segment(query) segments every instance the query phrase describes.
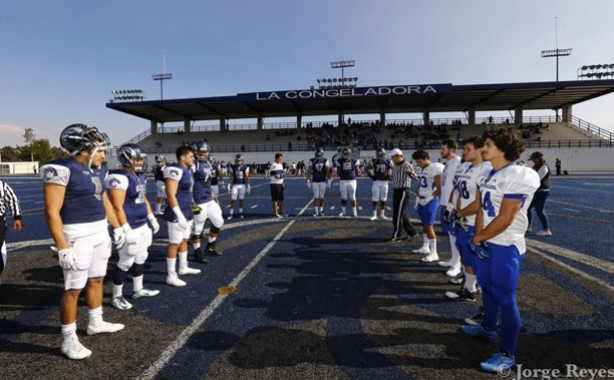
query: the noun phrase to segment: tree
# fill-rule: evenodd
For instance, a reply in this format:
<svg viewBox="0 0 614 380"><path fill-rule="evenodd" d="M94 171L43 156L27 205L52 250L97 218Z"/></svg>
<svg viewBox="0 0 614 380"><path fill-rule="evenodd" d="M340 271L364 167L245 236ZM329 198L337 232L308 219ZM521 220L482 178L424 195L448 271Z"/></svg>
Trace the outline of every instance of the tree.
<svg viewBox="0 0 614 380"><path fill-rule="evenodd" d="M26 144L30 144L35 140L36 136L34 133L34 132L33 128L25 128L25 132L23 136Z"/></svg>
<svg viewBox="0 0 614 380"><path fill-rule="evenodd" d="M7 162L16 161L18 158L19 153L18 148L15 148L10 146L6 146L0 149L0 157L1 161Z"/></svg>

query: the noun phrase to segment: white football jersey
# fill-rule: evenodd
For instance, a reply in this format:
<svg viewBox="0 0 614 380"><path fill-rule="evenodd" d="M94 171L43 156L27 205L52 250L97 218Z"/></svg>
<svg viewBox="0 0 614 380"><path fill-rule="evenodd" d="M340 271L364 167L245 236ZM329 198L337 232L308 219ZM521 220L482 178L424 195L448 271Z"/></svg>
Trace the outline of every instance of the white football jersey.
<svg viewBox="0 0 614 380"><path fill-rule="evenodd" d="M504 198L518 199L522 199L522 205L510 226L500 234L488 240L488 242L505 246L515 245L522 255L526 252L525 232L528 226L527 210L532 200L534 194L540 185L540 180L536 170L518 165L512 163L494 172L492 170L488 176L484 176L479 178L478 186L480 191L483 220L485 229L499 213Z"/></svg>
<svg viewBox="0 0 614 380"><path fill-rule="evenodd" d="M461 159L459 156L455 156L446 163L442 173L441 188L440 201L440 205L444 207L448 205L450 195L454 188L454 179L458 168L461 163Z"/></svg>
<svg viewBox="0 0 614 380"><path fill-rule="evenodd" d="M460 209L463 209L475 201L477 193L477 189L479 178L484 176L488 176L492 169L492 165L488 160L479 164L474 167L470 162L466 162L460 165L456 175L455 206L456 204L456 199L460 199ZM475 225L475 214L466 217L468 225L473 226Z"/></svg>
<svg viewBox="0 0 614 380"><path fill-rule="evenodd" d="M435 177L442 174L444 167L444 165L440 163L431 163L431 164L423 168L418 167L416 174L419 180L418 184L419 188L419 196L425 198L432 195L436 191Z"/></svg>

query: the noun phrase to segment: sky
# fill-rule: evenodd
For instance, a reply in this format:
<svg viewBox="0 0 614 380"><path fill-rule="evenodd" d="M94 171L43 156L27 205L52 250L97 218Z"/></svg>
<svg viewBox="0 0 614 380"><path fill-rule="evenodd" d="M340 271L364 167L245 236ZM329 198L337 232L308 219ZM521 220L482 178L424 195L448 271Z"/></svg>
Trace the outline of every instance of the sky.
<svg viewBox="0 0 614 380"><path fill-rule="evenodd" d="M148 100L160 100L160 83L150 77L165 71L173 74L173 79L164 82L164 99L236 95L240 93L310 88L318 78L340 77L340 72L330 67L330 61L355 60L355 67L345 69L345 76L358 76L358 87L371 86L450 83L454 85L554 81L556 77L555 59L540 57L541 50L573 48L572 56L560 58L559 80L576 80L578 68L586 64L613 63L614 1L608 0L464 0L117 0L95 1L71 0L1 0L0 5L0 146L23 145L25 128L33 128L36 138L48 138L52 145L59 146L58 137L63 128L74 123L94 125L109 135L113 145L119 145L149 128L149 121L106 108L115 89L143 89ZM614 132L613 94L575 106L573 115ZM553 115L552 110L532 114Z"/></svg>

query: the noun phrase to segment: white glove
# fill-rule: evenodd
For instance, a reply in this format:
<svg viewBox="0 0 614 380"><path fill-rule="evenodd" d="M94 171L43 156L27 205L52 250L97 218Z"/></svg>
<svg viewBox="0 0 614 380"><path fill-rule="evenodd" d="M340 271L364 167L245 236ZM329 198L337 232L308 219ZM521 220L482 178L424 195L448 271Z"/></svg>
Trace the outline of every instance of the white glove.
<svg viewBox="0 0 614 380"><path fill-rule="evenodd" d="M160 227L159 223L158 223L156 218L154 214L153 216L153 213L151 213L147 215L147 218L151 225L153 232L153 234L155 234L159 231Z"/></svg>
<svg viewBox="0 0 614 380"><path fill-rule="evenodd" d="M221 186L221 190L226 190L226 186L224 182L221 182L219 185Z"/></svg>
<svg viewBox="0 0 614 380"><path fill-rule="evenodd" d="M311 181L308 179L306 182L306 187L310 189L311 187Z"/></svg>
<svg viewBox="0 0 614 380"><path fill-rule="evenodd" d="M329 188L331 187L332 183L332 179L328 179L327 182L327 183L326 187Z"/></svg>
<svg viewBox="0 0 614 380"><path fill-rule="evenodd" d="M429 196L425 198L421 198L419 201L419 204L423 206L425 206L433 200L434 198L433 196Z"/></svg>
<svg viewBox="0 0 614 380"><path fill-rule="evenodd" d="M76 270L77 268L76 257L76 253L72 247L70 247L58 251L59 264L63 269L68 270Z"/></svg>
<svg viewBox="0 0 614 380"><path fill-rule="evenodd" d="M138 242L139 234L131 228L129 224L125 223L127 224L122 225L122 229L125 235L125 243L128 244L135 244Z"/></svg>
<svg viewBox="0 0 614 380"><path fill-rule="evenodd" d="M416 197L415 203L414 205L414 209L418 210L416 209L418 209L419 201L419 197Z"/></svg>
<svg viewBox="0 0 614 380"><path fill-rule="evenodd" d="M246 190L246 194L249 194L251 191L251 186L252 185L248 184Z"/></svg>
<svg viewBox="0 0 614 380"><path fill-rule="evenodd" d="M113 240L115 244L118 249L124 245L125 241L126 238L123 229L120 227L118 227L113 229Z"/></svg>
<svg viewBox="0 0 614 380"><path fill-rule="evenodd" d="M175 214L177 218L177 220L178 226L180 230L184 230L188 228L188 223L179 206L176 206L172 208L172 209Z"/></svg>
<svg viewBox="0 0 614 380"><path fill-rule="evenodd" d="M232 190L232 188L230 184L229 184L227 188L228 194L231 194Z"/></svg>

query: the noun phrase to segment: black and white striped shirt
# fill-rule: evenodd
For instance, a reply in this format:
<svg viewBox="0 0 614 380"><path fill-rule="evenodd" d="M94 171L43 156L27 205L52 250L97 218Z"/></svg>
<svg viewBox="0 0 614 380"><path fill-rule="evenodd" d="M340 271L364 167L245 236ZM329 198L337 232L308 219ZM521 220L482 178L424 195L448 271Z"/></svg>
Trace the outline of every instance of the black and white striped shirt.
<svg viewBox="0 0 614 380"><path fill-rule="evenodd" d="M394 166L391 173L391 178L393 189L409 189L411 185L412 174L414 176L412 167L408 161L404 160L403 162L399 164ZM411 171L411 175L405 172L407 170Z"/></svg>
<svg viewBox="0 0 614 380"><path fill-rule="evenodd" d="M22 219L22 214L21 210L19 206L19 202L14 192L10 186L4 182L0 180L0 218L4 218L6 215L6 206L8 205L15 219Z"/></svg>

